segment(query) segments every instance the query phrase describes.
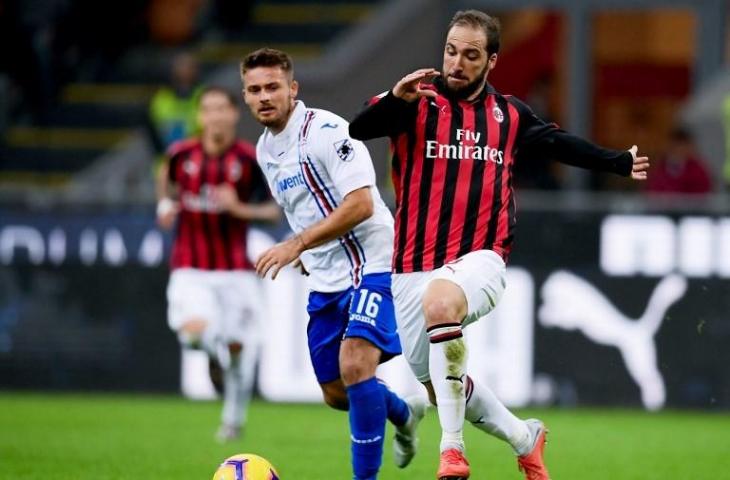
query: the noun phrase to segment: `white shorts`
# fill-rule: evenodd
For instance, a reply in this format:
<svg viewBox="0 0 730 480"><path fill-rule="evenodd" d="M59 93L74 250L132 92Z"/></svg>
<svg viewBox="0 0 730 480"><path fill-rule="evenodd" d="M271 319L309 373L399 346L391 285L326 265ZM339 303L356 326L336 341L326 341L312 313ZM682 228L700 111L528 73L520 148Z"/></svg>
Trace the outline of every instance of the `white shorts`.
<svg viewBox="0 0 730 480"><path fill-rule="evenodd" d="M474 322L494 309L502 296L506 285L506 267L502 258L492 250L479 250L465 255L433 271L396 274L392 275L392 289L395 303L396 317L403 353L418 381L425 382L430 380L429 369L429 344L422 307L422 299L430 282L437 279L449 280L459 286L464 293L467 301L468 313L462 324L464 326Z"/></svg>
<svg viewBox="0 0 730 480"><path fill-rule="evenodd" d="M168 311L168 323L171 329L176 332L188 321L192 319L206 320L219 336L227 341L234 341L244 343L258 339L259 333L258 323L260 318L260 307L263 303L263 291L258 278L253 271L213 271L193 269L176 269L171 273L167 289Z"/></svg>

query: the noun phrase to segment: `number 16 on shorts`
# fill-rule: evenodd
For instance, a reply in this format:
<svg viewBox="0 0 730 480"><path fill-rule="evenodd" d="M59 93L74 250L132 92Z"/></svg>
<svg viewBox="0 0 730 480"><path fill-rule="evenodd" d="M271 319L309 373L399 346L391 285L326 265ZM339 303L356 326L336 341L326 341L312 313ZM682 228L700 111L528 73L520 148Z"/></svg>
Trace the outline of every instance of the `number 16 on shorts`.
<svg viewBox="0 0 730 480"><path fill-rule="evenodd" d="M380 304L383 298L382 295L376 292L372 292L367 289L362 288L354 292L351 305L349 321L360 321L375 326L378 313L380 309Z"/></svg>

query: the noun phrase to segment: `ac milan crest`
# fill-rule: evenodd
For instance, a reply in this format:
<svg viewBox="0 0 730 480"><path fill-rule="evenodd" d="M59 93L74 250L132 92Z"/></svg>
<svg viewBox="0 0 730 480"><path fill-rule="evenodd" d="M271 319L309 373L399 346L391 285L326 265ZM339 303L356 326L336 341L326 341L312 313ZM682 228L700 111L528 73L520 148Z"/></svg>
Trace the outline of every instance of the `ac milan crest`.
<svg viewBox="0 0 730 480"><path fill-rule="evenodd" d="M504 115L501 109L497 106L495 106L492 111L494 118L497 122L502 123L504 119Z"/></svg>

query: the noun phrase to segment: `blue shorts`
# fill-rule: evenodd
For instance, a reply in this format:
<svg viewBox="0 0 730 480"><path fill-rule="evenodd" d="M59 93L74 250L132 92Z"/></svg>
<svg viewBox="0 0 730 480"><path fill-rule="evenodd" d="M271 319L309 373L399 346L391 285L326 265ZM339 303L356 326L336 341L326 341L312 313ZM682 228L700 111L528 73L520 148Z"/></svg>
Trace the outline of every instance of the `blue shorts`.
<svg viewBox="0 0 730 480"><path fill-rule="evenodd" d="M391 274L387 272L365 275L359 288L352 287L344 291L327 293L317 292L310 292L307 310L310 318L307 330L310 356L317 379L320 384L330 382L340 378L339 359L340 344L343 339L355 337L366 339L382 351L381 363L402 353L397 331L391 286Z"/></svg>

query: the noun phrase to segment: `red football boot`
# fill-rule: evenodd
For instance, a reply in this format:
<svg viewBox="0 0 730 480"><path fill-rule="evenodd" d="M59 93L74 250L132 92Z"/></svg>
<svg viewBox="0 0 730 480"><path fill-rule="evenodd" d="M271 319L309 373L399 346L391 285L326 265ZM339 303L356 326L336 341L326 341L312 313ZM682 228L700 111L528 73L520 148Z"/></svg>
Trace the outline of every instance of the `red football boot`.
<svg viewBox="0 0 730 480"><path fill-rule="evenodd" d="M535 439L531 450L527 455L518 456L518 467L525 475L525 480L550 480L549 474L545 466L543 458L543 453L546 442L546 435L548 431L545 426L540 420L534 419L529 419L526 422Z"/></svg>

